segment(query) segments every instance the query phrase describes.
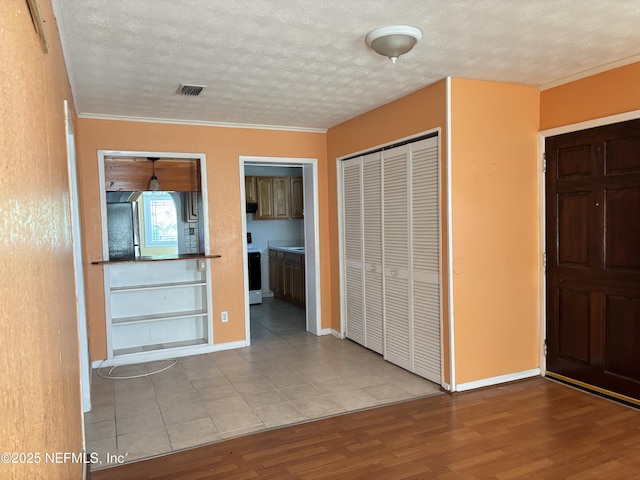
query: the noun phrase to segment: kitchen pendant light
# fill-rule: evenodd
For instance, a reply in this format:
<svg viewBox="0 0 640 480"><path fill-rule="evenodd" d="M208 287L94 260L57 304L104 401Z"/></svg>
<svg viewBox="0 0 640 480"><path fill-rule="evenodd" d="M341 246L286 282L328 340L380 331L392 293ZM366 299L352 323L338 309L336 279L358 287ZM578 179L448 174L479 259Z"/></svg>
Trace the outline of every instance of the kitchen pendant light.
<svg viewBox="0 0 640 480"><path fill-rule="evenodd" d="M376 53L388 57L395 64L398 58L410 51L422 37L422 31L417 27L406 25L395 25L378 28L372 31L366 36L366 42Z"/></svg>
<svg viewBox="0 0 640 480"><path fill-rule="evenodd" d="M158 179L155 173L155 162L160 159L158 158L160 157L146 157L149 158L147 159L152 161L152 169L153 167L152 173L153 171L152 176L149 181L148 188L149 191L159 191L160 189L160 184Z"/></svg>

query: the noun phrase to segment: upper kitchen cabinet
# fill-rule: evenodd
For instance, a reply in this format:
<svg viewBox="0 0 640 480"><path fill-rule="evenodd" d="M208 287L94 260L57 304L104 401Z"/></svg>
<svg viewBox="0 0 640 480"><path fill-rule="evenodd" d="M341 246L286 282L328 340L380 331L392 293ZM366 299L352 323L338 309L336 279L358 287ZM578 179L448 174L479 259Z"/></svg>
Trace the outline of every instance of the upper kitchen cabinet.
<svg viewBox="0 0 640 480"><path fill-rule="evenodd" d="M304 217L304 206L303 185L303 181L302 177L290 177L290 189L291 195L290 199L291 205L291 218L300 219Z"/></svg>
<svg viewBox="0 0 640 480"><path fill-rule="evenodd" d="M291 218L290 198L291 198L289 177L257 177L258 210L255 218L262 220L269 219L287 219Z"/></svg>
<svg viewBox="0 0 640 480"><path fill-rule="evenodd" d="M143 191L148 190L149 181L154 172L159 181L163 191L189 192L196 192L201 191L199 163L193 160L185 159L162 158L153 162L145 157L105 157L104 161L105 183L106 192L129 191Z"/></svg>
<svg viewBox="0 0 640 480"><path fill-rule="evenodd" d="M258 201L257 185L257 181L255 176L245 176L245 199L246 203L257 203Z"/></svg>

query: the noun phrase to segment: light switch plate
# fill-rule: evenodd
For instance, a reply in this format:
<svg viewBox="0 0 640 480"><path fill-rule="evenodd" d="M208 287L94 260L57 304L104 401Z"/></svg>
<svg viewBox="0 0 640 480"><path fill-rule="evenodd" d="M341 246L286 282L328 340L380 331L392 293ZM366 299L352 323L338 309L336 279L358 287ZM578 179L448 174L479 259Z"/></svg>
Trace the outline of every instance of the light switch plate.
<svg viewBox="0 0 640 480"><path fill-rule="evenodd" d="M199 271L203 272L207 270L206 261L205 259L199 259L198 262L198 266L197 264L198 271Z"/></svg>

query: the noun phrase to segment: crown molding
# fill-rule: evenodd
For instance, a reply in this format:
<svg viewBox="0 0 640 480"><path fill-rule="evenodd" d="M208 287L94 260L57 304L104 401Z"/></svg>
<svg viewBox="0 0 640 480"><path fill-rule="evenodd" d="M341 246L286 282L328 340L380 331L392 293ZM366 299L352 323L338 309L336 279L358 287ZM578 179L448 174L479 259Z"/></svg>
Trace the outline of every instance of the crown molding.
<svg viewBox="0 0 640 480"><path fill-rule="evenodd" d="M538 85L538 90L541 91L549 89L568 83L578 80L610 70L632 64L633 63L640 62L640 54L635 55L611 62L561 78L557 80L550 82Z"/></svg>
<svg viewBox="0 0 640 480"><path fill-rule="evenodd" d="M122 116L101 114L85 113L80 113L77 118L88 119L122 121L145 123L154 123L199 126L219 127L224 128L251 129L299 132L306 133L319 133L326 134L327 129L288 126L233 123L185 120L145 117Z"/></svg>

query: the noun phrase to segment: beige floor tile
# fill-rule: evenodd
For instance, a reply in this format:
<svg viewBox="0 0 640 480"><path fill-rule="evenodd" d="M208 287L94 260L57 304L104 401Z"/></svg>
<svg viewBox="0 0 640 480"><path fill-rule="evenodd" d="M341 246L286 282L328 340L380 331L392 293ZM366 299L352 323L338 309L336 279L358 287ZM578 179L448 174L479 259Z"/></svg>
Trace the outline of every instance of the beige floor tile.
<svg viewBox="0 0 640 480"><path fill-rule="evenodd" d="M307 420L307 417L290 403L281 403L281 404L261 406L254 409L255 412L262 421L267 427L271 427L280 426Z"/></svg>
<svg viewBox="0 0 640 480"><path fill-rule="evenodd" d="M273 390L271 391L263 392L256 394L242 395L247 404L253 408L266 405L271 405L279 403L287 402L287 398L278 390Z"/></svg>
<svg viewBox="0 0 640 480"><path fill-rule="evenodd" d="M132 457L140 458L143 456L149 456L170 451L171 448L167 431L164 427L159 427L141 432L123 435L118 435L117 440L119 454L128 454L130 460Z"/></svg>
<svg viewBox="0 0 640 480"><path fill-rule="evenodd" d="M365 388L380 385L387 383L387 382L383 377L376 375L363 375L359 376L349 376L347 381L349 381L358 388Z"/></svg>
<svg viewBox="0 0 640 480"><path fill-rule="evenodd" d="M250 407L241 395L237 394L232 396L210 400L202 402L204 406L211 416L217 415L216 416L249 410Z"/></svg>
<svg viewBox="0 0 640 480"><path fill-rule="evenodd" d="M228 385L217 386L205 388L197 390L197 394L201 401L206 402L238 396L239 394L235 388L230 384L226 384Z"/></svg>
<svg viewBox="0 0 640 480"><path fill-rule="evenodd" d="M115 420L108 420L104 421L85 425L85 430L86 440L90 442L107 438L116 437L116 424Z"/></svg>
<svg viewBox="0 0 640 480"><path fill-rule="evenodd" d="M137 401L142 402L156 402L156 393L150 383L149 385L143 388L137 388L129 390L117 391L115 393L115 404L118 405L124 403Z"/></svg>
<svg viewBox="0 0 640 480"><path fill-rule="evenodd" d="M187 422L187 421L209 417L209 414L202 404L198 401L197 403L171 404L161 407L161 412L166 426L173 424Z"/></svg>
<svg viewBox="0 0 640 480"><path fill-rule="evenodd" d="M125 365L113 367L102 367L100 372L104 375L114 377L132 376L148 374L148 369L145 363L141 364ZM141 377L141 379L130 379L133 380L143 380L148 377Z"/></svg>
<svg viewBox="0 0 640 480"><path fill-rule="evenodd" d="M343 406L347 410L370 407L378 404L378 400L363 390L352 390L348 391L334 393L329 395L338 405Z"/></svg>
<svg viewBox="0 0 640 480"><path fill-rule="evenodd" d="M210 417L169 425L168 424L167 429L172 447L175 447L176 444L183 443L189 441L194 441L197 439L212 436L216 436L218 433Z"/></svg>
<svg viewBox="0 0 640 480"><path fill-rule="evenodd" d="M322 393L315 385L311 384L304 384L302 385L294 386L281 389L280 388L280 392L289 400L301 400L313 397L322 395Z"/></svg>
<svg viewBox="0 0 640 480"><path fill-rule="evenodd" d="M322 382L313 384L323 393L333 393L351 390L358 389L355 385L349 381L343 378L337 378L335 379L329 380Z"/></svg>
<svg viewBox="0 0 640 480"><path fill-rule="evenodd" d="M218 376L214 377L211 377L194 380L191 381L192 387L197 390L213 387L219 387L223 386L230 385L230 383L225 376Z"/></svg>
<svg viewBox="0 0 640 480"><path fill-rule="evenodd" d="M116 436L111 437L93 441L88 441L86 444L86 453L97 453L99 463L93 464L91 466L91 470L96 470L112 466L106 463L107 454L113 455L118 453L116 441Z"/></svg>
<svg viewBox="0 0 640 480"><path fill-rule="evenodd" d="M159 408L156 402L151 403L144 401L131 401L117 404L115 410L115 416L116 420L121 418L133 416L142 414L151 411L159 411Z"/></svg>
<svg viewBox="0 0 640 480"><path fill-rule="evenodd" d="M315 397L309 398L302 400L292 401L291 404L299 411L308 418L316 418L320 416L332 415L343 411L343 407L338 404L330 395L323 395Z"/></svg>
<svg viewBox="0 0 640 480"><path fill-rule="evenodd" d="M392 381L390 384L397 385L406 391L412 396L419 396L430 395L438 393L441 393L440 387L437 385L427 380L417 377L411 380L397 381L399 382Z"/></svg>
<svg viewBox="0 0 640 480"><path fill-rule="evenodd" d="M401 387L397 385L389 384L384 384L361 389L379 401L393 401L393 400L410 398L411 394Z"/></svg>
<svg viewBox="0 0 640 480"><path fill-rule="evenodd" d="M216 377L223 377L224 375L220 369L215 366L210 367L191 369L185 369L185 372L189 380L191 381L209 378Z"/></svg>
<svg viewBox="0 0 640 480"><path fill-rule="evenodd" d="M183 393L189 391L195 390L192 385L190 381L186 378L177 381L163 380L162 382L156 383L154 385L155 392L159 395L167 395L175 393Z"/></svg>
<svg viewBox="0 0 640 480"><path fill-rule="evenodd" d="M198 403L200 399L199 400L198 393L193 389L177 393L157 394L157 401L161 408L167 406L178 406L191 403Z"/></svg>
<svg viewBox="0 0 640 480"><path fill-rule="evenodd" d="M268 380L264 379L256 379L258 380L250 381L232 382L233 387L242 395L249 394L253 394L268 391L276 389Z"/></svg>
<svg viewBox="0 0 640 480"><path fill-rule="evenodd" d="M212 415L213 421L219 433L223 434L226 432L257 426L264 426L261 420L248 406L247 409L239 411L217 415Z"/></svg>
<svg viewBox="0 0 640 480"><path fill-rule="evenodd" d="M164 420L159 409L154 408L137 415L116 419L116 430L119 435L131 434L151 429L162 426L164 426Z"/></svg>
<svg viewBox="0 0 640 480"><path fill-rule="evenodd" d="M84 414L85 424L89 424L96 423L108 420L112 420L116 418L115 413L115 408L113 404L109 405L103 406L93 406L92 410Z"/></svg>
<svg viewBox="0 0 640 480"><path fill-rule="evenodd" d="M283 388L306 384L308 381L304 377L297 373L282 375L279 370L278 372L273 372L277 374L276 375L268 377L270 383L274 385L277 388Z"/></svg>

